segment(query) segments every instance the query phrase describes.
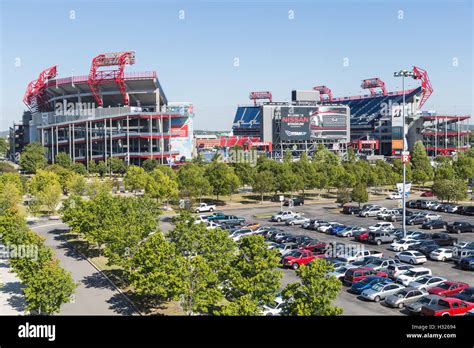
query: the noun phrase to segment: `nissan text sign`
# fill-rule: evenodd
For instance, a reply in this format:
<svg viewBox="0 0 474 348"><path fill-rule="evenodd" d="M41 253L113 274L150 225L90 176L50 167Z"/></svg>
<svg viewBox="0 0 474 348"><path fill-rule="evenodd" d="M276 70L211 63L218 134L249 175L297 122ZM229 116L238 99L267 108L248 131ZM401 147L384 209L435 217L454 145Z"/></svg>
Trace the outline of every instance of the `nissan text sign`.
<svg viewBox="0 0 474 348"><path fill-rule="evenodd" d="M281 140L309 140L310 136L310 118L307 109L300 108L296 107L285 107L281 109Z"/></svg>

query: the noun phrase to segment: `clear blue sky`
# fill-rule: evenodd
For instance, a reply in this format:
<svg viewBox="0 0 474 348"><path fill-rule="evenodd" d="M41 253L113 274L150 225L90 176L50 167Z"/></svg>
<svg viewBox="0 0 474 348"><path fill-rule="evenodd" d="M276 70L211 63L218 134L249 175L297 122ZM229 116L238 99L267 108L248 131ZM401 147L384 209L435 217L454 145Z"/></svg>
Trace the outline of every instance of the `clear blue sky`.
<svg viewBox="0 0 474 348"><path fill-rule="evenodd" d="M195 127L199 129L230 129L237 105L249 103L248 92L254 90L271 90L275 100L289 100L291 89L303 89L322 84L330 86L335 96L361 94L360 83L363 78L381 77L391 91L400 88L400 81L392 77L395 70L416 65L428 70L435 92L424 108L441 112L474 114L472 105L473 93L473 9L471 0L393 1L389 0L341 1L169 1L41 1L1 0L1 107L1 130L5 130L15 120L19 120L24 107L22 99L27 83L36 78L42 69L57 64L60 77L88 74L92 57L105 51L136 50L136 64L125 71L156 70L169 101L192 101L196 107ZM349 58L349 67L343 67L343 58ZM180 10L185 10L185 20L179 18ZM233 66L236 56L240 62L239 68ZM15 66L15 58L22 60L19 68ZM75 20L69 18L71 9L75 12ZM289 11L294 11L294 19L289 19ZM403 19L399 19L399 10L403 11ZM458 65L453 67L453 59L457 59ZM418 85L415 81L410 81L411 87Z"/></svg>

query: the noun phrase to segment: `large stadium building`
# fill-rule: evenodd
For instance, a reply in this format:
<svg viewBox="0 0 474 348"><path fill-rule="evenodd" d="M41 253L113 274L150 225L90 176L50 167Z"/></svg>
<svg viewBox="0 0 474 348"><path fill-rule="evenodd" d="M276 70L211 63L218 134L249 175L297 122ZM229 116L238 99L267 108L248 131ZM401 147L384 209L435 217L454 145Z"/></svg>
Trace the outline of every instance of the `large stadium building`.
<svg viewBox="0 0 474 348"><path fill-rule="evenodd" d="M403 149L402 105L405 98L405 106L407 145L409 150L418 139L423 141L429 155L451 155L457 151L461 151L469 148L469 132L467 123L471 116L464 115L438 115L434 112L422 112L421 109L433 91L426 71L417 67L413 67L413 74L415 79L420 81L420 87L400 91L392 92L387 91L384 82L378 78L367 79L362 81L361 88L370 90L370 94L356 96L333 98L331 89L326 86L313 87L313 90L319 92L319 100L312 105L317 108L344 106L348 107L350 114L350 119L346 133L347 137L337 138L329 136L323 136L319 133L310 138L309 145L307 139L301 146L296 142L281 137L282 130L276 117L273 117L273 123L266 119L266 108L273 108L280 103L273 102L271 92L252 92L249 98L254 100L254 104L239 106L234 117L233 132L235 136L248 136L259 137L263 140L274 142L273 147L277 157L281 154L279 150L287 148L302 150L306 148L310 154L316 144L323 143L330 149L340 151L347 146L352 146L356 151L387 156L400 156ZM258 106L257 99L269 99ZM288 103L287 106L295 106L295 103Z"/></svg>
<svg viewBox="0 0 474 348"><path fill-rule="evenodd" d="M193 141L193 105L188 102L168 102L155 71L124 73L125 66L135 63L135 52L115 52L98 55L93 59L89 75L57 78L57 66L42 71L38 78L29 84L23 100L30 110L24 115L22 125L15 125L12 130L13 134L20 129L29 142L38 141L46 147L48 161L54 164L55 156L60 152L67 153L73 161L87 163L92 160L96 161L101 160L106 161L113 157L124 159L126 163L140 165L145 159L154 158L166 163L192 158ZM12 136L18 141L19 137Z"/></svg>

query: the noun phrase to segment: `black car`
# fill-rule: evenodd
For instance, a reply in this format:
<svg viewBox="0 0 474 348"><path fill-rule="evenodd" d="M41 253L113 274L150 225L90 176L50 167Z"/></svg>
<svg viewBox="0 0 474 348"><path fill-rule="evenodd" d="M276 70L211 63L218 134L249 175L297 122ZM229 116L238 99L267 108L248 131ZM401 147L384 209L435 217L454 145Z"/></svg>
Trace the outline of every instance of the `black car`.
<svg viewBox="0 0 474 348"><path fill-rule="evenodd" d="M455 233L472 232L474 231L474 225L468 222L455 222L453 223L448 225L447 227L447 231L453 233Z"/></svg>
<svg viewBox="0 0 474 348"><path fill-rule="evenodd" d="M467 206L465 207L464 208L462 212L462 215L474 216L474 206Z"/></svg>
<svg viewBox="0 0 474 348"><path fill-rule="evenodd" d="M421 227L424 229L431 229L429 230L438 229L446 229L448 224L446 221L440 220L430 220L432 221L427 221L423 223Z"/></svg>
<svg viewBox="0 0 474 348"><path fill-rule="evenodd" d="M464 215L465 210L469 207L466 206L459 206L455 213L460 215Z"/></svg>
<svg viewBox="0 0 474 348"><path fill-rule="evenodd" d="M430 256L428 255L434 250L440 247L441 246L434 241L432 240L425 240L418 244L409 247L409 250L419 251L420 252L426 256Z"/></svg>
<svg viewBox="0 0 474 348"><path fill-rule="evenodd" d="M460 293L450 296L464 301L473 303L474 301L474 287L470 287L463 289Z"/></svg>
<svg viewBox="0 0 474 348"><path fill-rule="evenodd" d="M343 215L344 214L353 215L358 214L361 210L361 208L354 206L344 206L342 210Z"/></svg>
<svg viewBox="0 0 474 348"><path fill-rule="evenodd" d="M458 239L453 237L446 233L434 233L430 235L431 240L436 241L437 244L441 246L452 246L458 242Z"/></svg>
<svg viewBox="0 0 474 348"><path fill-rule="evenodd" d="M286 199L283 204L285 206L289 206L291 201L292 201L293 206L297 206L304 205L304 198L300 197L295 197L291 199Z"/></svg>
<svg viewBox="0 0 474 348"><path fill-rule="evenodd" d="M416 201L414 200L409 200L411 201L407 201L405 204L406 207L409 208L415 208L416 206Z"/></svg>

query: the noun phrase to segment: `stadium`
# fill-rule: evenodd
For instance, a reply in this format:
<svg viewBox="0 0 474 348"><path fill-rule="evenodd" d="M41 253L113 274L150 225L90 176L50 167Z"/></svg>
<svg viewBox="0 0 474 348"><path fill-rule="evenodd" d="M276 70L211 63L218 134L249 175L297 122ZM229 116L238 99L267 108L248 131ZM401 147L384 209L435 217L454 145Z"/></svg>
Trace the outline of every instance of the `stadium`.
<svg viewBox="0 0 474 348"><path fill-rule="evenodd" d="M14 126L11 130L14 134L10 138L15 142L12 147L18 155L25 144L37 141L46 147L48 161L53 164L57 153L66 152L74 162L105 161L113 157L124 159L126 163L140 165L144 159L154 158L164 163L171 163L191 158L193 145L193 105L188 102L168 102L155 71L125 73L125 66L135 64L135 51L100 54L93 58L88 75L57 78L58 72L57 65L40 72L38 79L29 83L23 100L29 110L23 114L23 123Z"/></svg>
<svg viewBox="0 0 474 348"><path fill-rule="evenodd" d="M332 90L326 86L317 86L311 89L319 94L318 98L304 102L305 107L316 108L347 106L350 112L349 121L345 130L346 137L333 137L329 134L323 134L298 141L293 141L282 135L282 128L277 116L268 116L267 109L278 107L298 107L302 102L292 98L292 103L278 103L273 101L271 92L250 92L250 98L254 101L253 105L238 106L232 127L234 136L243 137L251 137L273 142L275 157L281 156L283 150L289 149L295 152L307 151L309 155L319 143L333 150L342 153L349 145L362 155L400 156L403 149L402 126L402 105L405 98L405 106L407 143L409 151L417 140L423 140L429 156L450 155L469 148L469 131L466 124L471 117L466 115L438 115L434 112L420 111L433 91L427 72L419 67L413 67L412 73L415 80L421 82L419 87L398 91L387 91L385 84L380 78L364 79L360 87L369 90L369 94L347 97L333 98ZM261 104L256 103L259 99L267 100ZM334 119L334 114L329 114L330 119ZM303 125L307 128L312 125Z"/></svg>

